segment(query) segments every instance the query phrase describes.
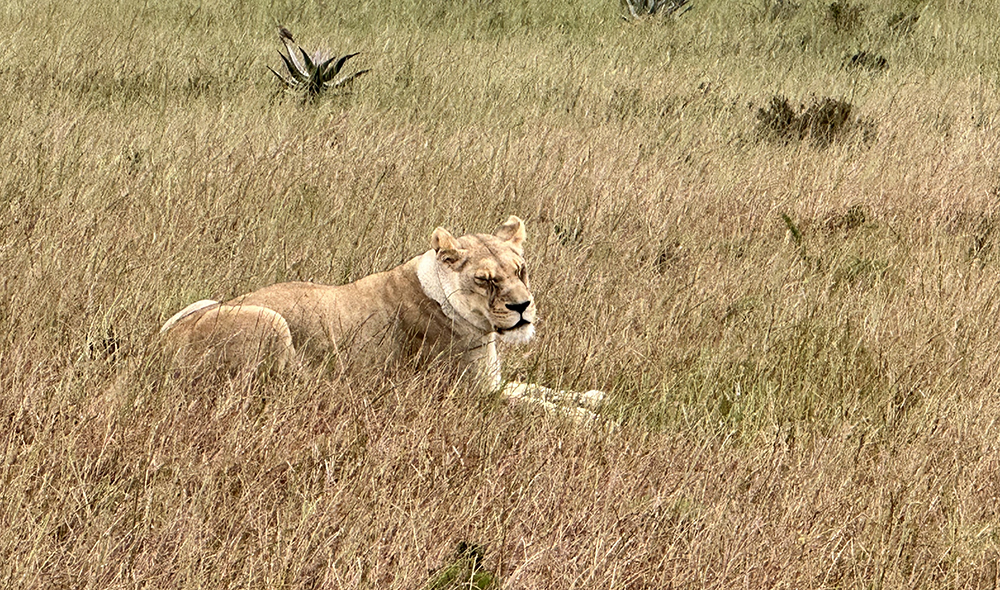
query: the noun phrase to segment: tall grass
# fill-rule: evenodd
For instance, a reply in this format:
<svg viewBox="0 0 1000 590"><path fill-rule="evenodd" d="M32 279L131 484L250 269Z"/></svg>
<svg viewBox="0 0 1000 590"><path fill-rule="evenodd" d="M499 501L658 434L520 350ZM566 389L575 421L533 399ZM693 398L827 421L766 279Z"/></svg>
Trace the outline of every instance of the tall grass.
<svg viewBox="0 0 1000 590"><path fill-rule="evenodd" d="M464 540L485 547L485 563L510 588L806 587L811 588L996 588L1000 558L997 337L998 279L998 7L994 3L867 1L851 23L836 21L827 2L697 2L681 18L626 22L616 2L411 2L350 6L283 2L73 3L43 1L5 3L0 48L0 460L0 586L21 588L142 587L421 588ZM157 329L172 313L198 298L224 299L279 280L345 282L395 265L424 250L436 224L458 232L491 230L510 213L527 219L533 288L542 318L534 344L503 350L508 372L554 386L607 389L610 430L585 430L474 391L451 389L441 376L360 368L348 374L292 375L261 382L187 382L164 371L152 352ZM354 62L373 71L347 92L305 105L280 93L265 65L278 65L276 23L288 26L305 47L363 53ZM780 142L761 133L758 113L777 95L800 112L825 97L851 103L854 124L824 147L806 138ZM886 58L884 71L850 65L860 51Z"/></svg>

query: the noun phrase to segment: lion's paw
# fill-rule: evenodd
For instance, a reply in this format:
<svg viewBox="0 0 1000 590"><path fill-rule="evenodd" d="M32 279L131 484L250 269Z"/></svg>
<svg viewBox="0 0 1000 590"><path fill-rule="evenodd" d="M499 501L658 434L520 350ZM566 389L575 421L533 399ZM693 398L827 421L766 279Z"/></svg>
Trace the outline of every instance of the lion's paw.
<svg viewBox="0 0 1000 590"><path fill-rule="evenodd" d="M606 398L606 393L600 390L588 390L588 391L576 393L574 400L575 404L593 410L598 409L604 402Z"/></svg>

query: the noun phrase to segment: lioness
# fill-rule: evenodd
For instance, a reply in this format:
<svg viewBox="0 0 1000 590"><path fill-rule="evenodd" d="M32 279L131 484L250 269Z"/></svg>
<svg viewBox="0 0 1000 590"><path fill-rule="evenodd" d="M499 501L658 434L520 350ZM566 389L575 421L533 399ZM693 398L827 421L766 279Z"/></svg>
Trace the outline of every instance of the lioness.
<svg viewBox="0 0 1000 590"><path fill-rule="evenodd" d="M523 221L513 215L493 234L472 234L457 238L439 226L431 236L431 249L391 270L365 277L347 285L327 286L304 282L277 283L224 303L206 300L193 303L170 318L160 330L163 343L179 364L198 362L231 368L266 363L278 371L299 358L316 363L333 354L351 357L369 355L396 360L445 358L454 362L461 372L471 371L482 386L503 392L508 398L528 400L554 410L567 401L573 406L564 410L579 418L593 418L591 410L604 399L600 391L578 393L554 390L536 385L516 382L503 384L495 340L522 344L534 337L536 312L523 251L526 234Z"/></svg>

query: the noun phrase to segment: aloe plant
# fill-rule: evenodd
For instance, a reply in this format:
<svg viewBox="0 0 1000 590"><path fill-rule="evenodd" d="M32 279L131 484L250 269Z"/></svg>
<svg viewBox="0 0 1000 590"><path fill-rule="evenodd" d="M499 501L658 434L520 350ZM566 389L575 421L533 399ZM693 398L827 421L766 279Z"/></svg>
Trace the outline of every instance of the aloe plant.
<svg viewBox="0 0 1000 590"><path fill-rule="evenodd" d="M630 15L634 19L640 19L658 14L669 16L674 14L678 15L690 8L689 0L622 0Z"/></svg>
<svg viewBox="0 0 1000 590"><path fill-rule="evenodd" d="M311 56L295 42L289 30L280 26L279 36L287 51L287 55L279 52L288 73L287 78L268 66L269 70L289 89L304 94L308 97L317 97L327 90L343 87L369 71L367 68L338 78L346 62L359 53L352 53L340 57L334 56L327 58L318 51Z"/></svg>

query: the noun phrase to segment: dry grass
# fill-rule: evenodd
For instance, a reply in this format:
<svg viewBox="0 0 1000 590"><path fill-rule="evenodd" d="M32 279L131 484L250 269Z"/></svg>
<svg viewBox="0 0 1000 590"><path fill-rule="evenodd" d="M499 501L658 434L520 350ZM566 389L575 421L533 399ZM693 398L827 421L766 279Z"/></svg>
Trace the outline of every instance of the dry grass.
<svg viewBox="0 0 1000 590"><path fill-rule="evenodd" d="M1000 222L995 34L1000 6L871 0L846 27L832 21L828 3L698 1L682 18L623 23L617 2L484 3L431 1L337 9L286 4L42 2L5 4L0 89L0 266L0 586L15 588L421 588L462 541L480 544L506 588L996 588L1000 579L1000 419L997 326ZM148 348L161 322L195 298L227 298L274 281L302 279L339 283L390 267L423 250L438 223L460 232L490 229L512 212L527 219L534 287L543 319L535 344L505 351L509 371L555 386L608 388L614 432L588 431L475 392L450 389L438 375L379 372L290 376L263 382L190 383L166 375ZM267 66L277 64L275 21L287 25L305 46L364 52L354 61L372 71L348 94L305 105L277 94ZM825 145L761 140L756 114L775 95L806 106L828 98L847 101L860 124ZM885 57L885 70L844 67L860 50Z"/></svg>

